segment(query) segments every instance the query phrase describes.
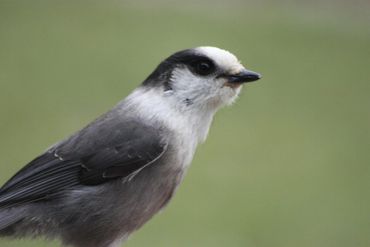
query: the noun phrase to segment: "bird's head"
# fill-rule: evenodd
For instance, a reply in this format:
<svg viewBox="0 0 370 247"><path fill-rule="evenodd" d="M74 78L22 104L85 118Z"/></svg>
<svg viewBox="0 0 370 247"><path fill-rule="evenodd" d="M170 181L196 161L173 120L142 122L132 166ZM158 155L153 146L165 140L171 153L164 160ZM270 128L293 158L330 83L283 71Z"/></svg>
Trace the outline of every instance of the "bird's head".
<svg viewBox="0 0 370 247"><path fill-rule="evenodd" d="M260 74L245 69L234 55L227 51L214 47L200 47L176 52L161 63L143 83L143 87L149 87L158 89L167 98L176 103L177 106L183 109L204 108L218 109L221 106L230 104L235 100L241 89L243 83L255 81L261 78Z"/></svg>

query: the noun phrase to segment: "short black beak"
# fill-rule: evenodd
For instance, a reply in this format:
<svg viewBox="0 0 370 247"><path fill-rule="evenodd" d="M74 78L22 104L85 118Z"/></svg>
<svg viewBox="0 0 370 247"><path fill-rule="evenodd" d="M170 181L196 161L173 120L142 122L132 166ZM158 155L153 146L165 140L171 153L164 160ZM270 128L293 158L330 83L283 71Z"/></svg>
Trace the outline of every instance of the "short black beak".
<svg viewBox="0 0 370 247"><path fill-rule="evenodd" d="M225 76L227 79L229 83L241 83L252 82L260 79L262 76L258 73L244 69L240 72L236 74L232 75L227 75Z"/></svg>

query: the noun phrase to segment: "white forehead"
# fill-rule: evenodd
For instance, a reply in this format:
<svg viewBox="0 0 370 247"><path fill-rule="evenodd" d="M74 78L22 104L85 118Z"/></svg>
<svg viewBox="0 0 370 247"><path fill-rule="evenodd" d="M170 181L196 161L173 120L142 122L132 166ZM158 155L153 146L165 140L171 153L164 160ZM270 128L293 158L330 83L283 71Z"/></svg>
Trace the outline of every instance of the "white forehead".
<svg viewBox="0 0 370 247"><path fill-rule="evenodd" d="M211 59L220 67L226 70L233 72L238 72L242 69L244 68L239 61L236 56L231 53L228 51L215 47L203 46L205 47L199 47L195 49L195 50L204 55L205 55Z"/></svg>

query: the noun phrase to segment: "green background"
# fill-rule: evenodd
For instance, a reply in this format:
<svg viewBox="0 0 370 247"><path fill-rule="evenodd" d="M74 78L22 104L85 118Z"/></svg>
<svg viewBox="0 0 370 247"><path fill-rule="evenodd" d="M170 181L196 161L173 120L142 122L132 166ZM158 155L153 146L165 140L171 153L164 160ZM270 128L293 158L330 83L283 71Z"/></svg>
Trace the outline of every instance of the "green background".
<svg viewBox="0 0 370 247"><path fill-rule="evenodd" d="M236 103L217 114L207 142L199 148L189 172L173 200L164 212L158 215L130 238L125 246L180 247L196 246L273 247L370 247L370 4L365 1L201 1L64 1L0 1L0 184L4 182L25 164L52 144L79 129L127 95L148 75L161 60L177 50L203 45L217 46L232 51L248 68L264 74L261 81L247 85ZM1 239L0 247L27 246L58 246L58 242L47 242L40 240L13 240Z"/></svg>

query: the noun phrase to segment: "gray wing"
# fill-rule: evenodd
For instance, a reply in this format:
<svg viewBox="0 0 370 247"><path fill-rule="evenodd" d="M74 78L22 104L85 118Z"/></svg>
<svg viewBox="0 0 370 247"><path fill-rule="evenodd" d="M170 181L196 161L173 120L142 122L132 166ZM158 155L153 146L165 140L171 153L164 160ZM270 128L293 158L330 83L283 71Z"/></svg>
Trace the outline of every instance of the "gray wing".
<svg viewBox="0 0 370 247"><path fill-rule="evenodd" d="M97 125L92 125L87 127L71 138L38 157L32 161L11 178L0 190L0 208L26 203L27 202L52 199L55 194L59 192L78 185L92 186L101 184L111 180L124 177L133 176L147 166L153 163L161 157L167 149L167 142L162 139L158 131L149 126L134 121L117 124L104 124L104 120Z"/></svg>

